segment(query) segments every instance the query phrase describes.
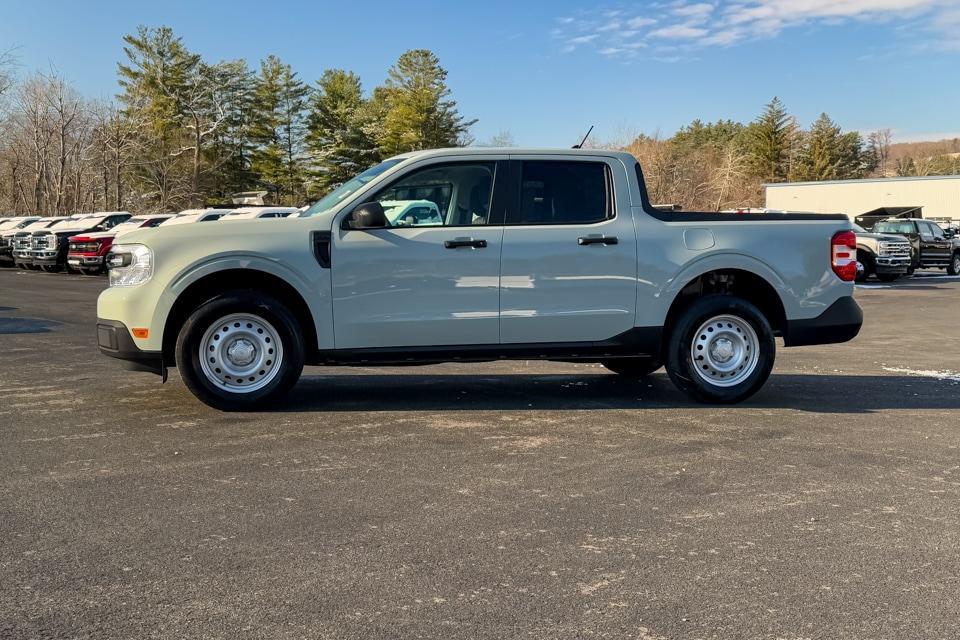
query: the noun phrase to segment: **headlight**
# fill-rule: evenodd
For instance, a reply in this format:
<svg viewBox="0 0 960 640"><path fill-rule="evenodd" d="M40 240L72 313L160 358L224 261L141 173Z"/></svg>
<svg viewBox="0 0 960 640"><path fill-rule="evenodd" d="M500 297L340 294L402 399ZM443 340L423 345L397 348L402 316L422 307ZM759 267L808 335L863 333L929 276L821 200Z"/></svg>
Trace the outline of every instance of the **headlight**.
<svg viewBox="0 0 960 640"><path fill-rule="evenodd" d="M127 287L139 285L147 282L153 275L153 253L148 247L138 244L121 244L113 246L106 262L109 272L109 282L111 287Z"/></svg>

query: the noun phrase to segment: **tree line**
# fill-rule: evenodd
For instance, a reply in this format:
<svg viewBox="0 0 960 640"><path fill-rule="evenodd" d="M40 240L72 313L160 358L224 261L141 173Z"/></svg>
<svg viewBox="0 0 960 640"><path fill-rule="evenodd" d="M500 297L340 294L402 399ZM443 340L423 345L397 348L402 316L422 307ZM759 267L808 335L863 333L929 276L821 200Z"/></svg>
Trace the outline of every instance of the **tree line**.
<svg viewBox="0 0 960 640"><path fill-rule="evenodd" d="M9 58L0 57L0 207L9 212L53 215L92 210L168 211L226 201L231 193L267 190L270 202L299 206L319 197L329 189L385 157L412 150L472 144L469 130L474 121L462 117L446 83L447 73L434 53L424 49L407 50L388 71L386 80L367 94L355 72L328 68L314 84L305 83L290 66L271 54L254 70L242 59L210 63L194 52L168 27L142 28L124 38L123 61L118 64L119 93L113 103L86 100L59 75L37 73L20 80L11 76Z"/></svg>
<svg viewBox="0 0 960 640"><path fill-rule="evenodd" d="M168 27L141 28L123 38L123 60L117 64L119 91L113 102L89 101L55 73L36 73L24 78L14 77L11 53L0 53L0 212L46 215L95 210L169 211L227 201L232 193L266 190L270 203L304 205L385 157L412 150L473 144L469 129L476 121L462 117L447 85L447 73L431 50L415 49L402 54L379 85L367 92L357 74L345 69L327 69L313 84L304 80L287 64L272 54L252 69L244 59L207 62ZM641 135L599 145L628 149L642 162L651 201L700 211L763 205L763 183L960 173L960 142L894 144L890 130L876 131L865 137L854 131L845 132L825 113L805 129L778 98L772 99L752 122L694 120L671 136ZM513 146L512 136L505 130L489 141L489 146Z"/></svg>
<svg viewBox="0 0 960 640"><path fill-rule="evenodd" d="M890 129L877 130L864 137L857 131L845 132L824 112L806 130L775 96L754 120L746 124L729 120L707 123L697 120L681 128L670 138L642 135L625 144L615 142L613 146L624 146L638 158L644 168L649 196L654 203L678 205L690 210L719 210L763 205L763 183L838 180L880 177L960 174L960 154L954 152L955 143L894 144Z"/></svg>

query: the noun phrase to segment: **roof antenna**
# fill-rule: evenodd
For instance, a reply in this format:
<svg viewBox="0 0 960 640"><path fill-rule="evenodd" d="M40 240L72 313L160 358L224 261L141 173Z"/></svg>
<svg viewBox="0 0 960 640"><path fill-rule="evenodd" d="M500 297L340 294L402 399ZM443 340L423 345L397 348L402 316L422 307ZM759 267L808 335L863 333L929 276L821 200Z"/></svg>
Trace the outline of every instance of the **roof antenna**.
<svg viewBox="0 0 960 640"><path fill-rule="evenodd" d="M574 149L581 149L587 140L595 125L591 125L588 131L580 143L571 147Z"/></svg>

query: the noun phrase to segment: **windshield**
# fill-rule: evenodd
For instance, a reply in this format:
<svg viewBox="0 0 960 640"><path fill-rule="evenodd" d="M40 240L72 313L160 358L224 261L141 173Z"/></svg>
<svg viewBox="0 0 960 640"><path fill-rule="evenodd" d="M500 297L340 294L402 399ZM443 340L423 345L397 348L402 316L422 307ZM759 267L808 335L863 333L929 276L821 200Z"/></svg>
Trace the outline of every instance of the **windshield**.
<svg viewBox="0 0 960 640"><path fill-rule="evenodd" d="M350 195L389 169L403 161L403 159L392 159L383 162L363 172L339 186L307 209L299 217L309 217L333 208Z"/></svg>
<svg viewBox="0 0 960 640"><path fill-rule="evenodd" d="M879 233L906 234L916 233L912 222L902 222L886 221L878 223L874 228L874 232Z"/></svg>

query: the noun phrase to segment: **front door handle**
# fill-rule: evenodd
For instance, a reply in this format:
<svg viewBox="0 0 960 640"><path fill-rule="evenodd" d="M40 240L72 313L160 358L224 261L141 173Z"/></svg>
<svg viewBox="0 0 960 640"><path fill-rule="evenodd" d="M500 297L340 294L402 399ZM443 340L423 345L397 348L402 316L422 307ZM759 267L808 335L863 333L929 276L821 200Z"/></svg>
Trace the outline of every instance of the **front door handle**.
<svg viewBox="0 0 960 640"><path fill-rule="evenodd" d="M454 238L456 239L444 241L444 247L448 249L455 249L461 247L483 248L487 247L487 241L484 239L462 238Z"/></svg>
<svg viewBox="0 0 960 640"><path fill-rule="evenodd" d="M596 236L578 237L578 244L582 246L597 244L610 245L614 245L618 244L618 238L614 236Z"/></svg>

